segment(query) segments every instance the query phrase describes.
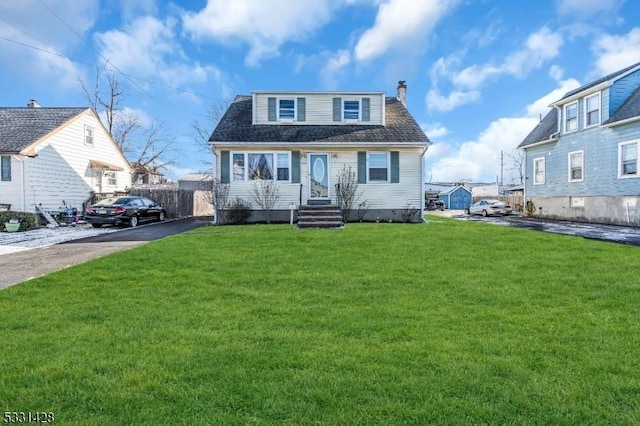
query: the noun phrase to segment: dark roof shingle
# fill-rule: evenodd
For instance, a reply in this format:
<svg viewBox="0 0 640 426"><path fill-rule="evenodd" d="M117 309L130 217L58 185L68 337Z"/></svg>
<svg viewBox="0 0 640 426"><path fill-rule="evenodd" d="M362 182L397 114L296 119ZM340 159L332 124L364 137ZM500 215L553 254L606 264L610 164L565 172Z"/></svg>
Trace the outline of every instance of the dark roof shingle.
<svg viewBox="0 0 640 426"><path fill-rule="evenodd" d="M385 126L377 125L252 125L252 98L248 96L237 96L229 107L210 137L210 142L312 142L316 141L333 142L417 142L430 143L428 138L402 103L393 97L386 97L385 106Z"/></svg>
<svg viewBox="0 0 640 426"><path fill-rule="evenodd" d="M556 109L551 109L547 114L519 145L518 148L522 148L542 141L549 140L553 134L557 132L557 113Z"/></svg>
<svg viewBox="0 0 640 426"><path fill-rule="evenodd" d="M87 107L71 108L53 108L45 107L27 108L0 108L0 152L10 153L15 152L19 152L31 144L74 117L88 109Z"/></svg>
<svg viewBox="0 0 640 426"><path fill-rule="evenodd" d="M640 62L634 64L615 72L596 80L586 84L578 88L566 93L560 101L590 88L598 85L607 81L612 80L621 75L635 68L640 66Z"/></svg>

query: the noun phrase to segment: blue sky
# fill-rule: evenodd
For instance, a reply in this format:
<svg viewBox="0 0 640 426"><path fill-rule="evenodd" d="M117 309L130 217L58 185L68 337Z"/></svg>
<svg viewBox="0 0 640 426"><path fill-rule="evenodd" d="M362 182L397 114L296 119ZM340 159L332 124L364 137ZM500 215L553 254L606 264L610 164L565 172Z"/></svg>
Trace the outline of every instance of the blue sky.
<svg viewBox="0 0 640 426"><path fill-rule="evenodd" d="M500 172L500 152L505 152L504 183L512 181L508 157L548 109L548 105L567 91L640 60L640 2L633 0L214 0L167 2L154 0L7 0L0 2L0 106L26 106L28 99L37 99L42 106L86 106L79 81L93 82L96 68L108 59L127 95L124 105L148 122L162 122L176 139L177 163L167 174L173 179L202 168L202 154L194 140L190 125L195 119L205 124L211 107L255 90L370 90L395 95L398 80L407 80L408 107L433 143L427 154L426 173L429 181L495 181Z"/></svg>

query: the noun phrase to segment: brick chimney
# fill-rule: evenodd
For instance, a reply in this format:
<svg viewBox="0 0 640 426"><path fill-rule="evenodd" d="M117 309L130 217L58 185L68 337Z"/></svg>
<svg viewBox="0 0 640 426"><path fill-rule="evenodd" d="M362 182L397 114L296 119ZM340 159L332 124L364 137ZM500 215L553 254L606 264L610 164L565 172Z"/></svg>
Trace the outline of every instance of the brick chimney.
<svg viewBox="0 0 640 426"><path fill-rule="evenodd" d="M27 103L27 107L30 108L40 108L41 106L36 99L32 99Z"/></svg>
<svg viewBox="0 0 640 426"><path fill-rule="evenodd" d="M406 91L407 87L406 82L405 80L401 80L398 82L397 91L397 98L406 108L407 96Z"/></svg>

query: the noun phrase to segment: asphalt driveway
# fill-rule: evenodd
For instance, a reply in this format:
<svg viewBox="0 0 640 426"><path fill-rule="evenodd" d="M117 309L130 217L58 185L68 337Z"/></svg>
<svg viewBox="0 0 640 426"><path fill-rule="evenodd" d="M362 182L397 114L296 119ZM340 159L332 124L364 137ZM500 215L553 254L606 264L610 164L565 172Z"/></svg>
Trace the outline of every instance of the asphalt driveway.
<svg viewBox="0 0 640 426"><path fill-rule="evenodd" d="M0 289L8 287L43 275L88 261L117 251L121 251L172 235L210 224L210 218L188 218L145 225L134 228L126 228L109 231L93 236L59 243L46 244L46 238L43 238L43 246L0 255Z"/></svg>
<svg viewBox="0 0 640 426"><path fill-rule="evenodd" d="M640 228L612 225L578 222L563 221L528 217L517 215L513 215L501 217L485 217L473 215L474 216L467 215L462 212L450 215L451 217L463 220L478 221L500 225L509 226L545 232L577 236L585 238L637 246L640 246Z"/></svg>

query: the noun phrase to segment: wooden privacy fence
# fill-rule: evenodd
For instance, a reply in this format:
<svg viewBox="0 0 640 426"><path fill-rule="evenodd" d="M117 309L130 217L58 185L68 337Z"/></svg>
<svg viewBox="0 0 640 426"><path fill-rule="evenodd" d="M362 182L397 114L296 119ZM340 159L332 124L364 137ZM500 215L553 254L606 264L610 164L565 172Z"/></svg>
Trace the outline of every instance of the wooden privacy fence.
<svg viewBox="0 0 640 426"><path fill-rule="evenodd" d="M144 188L132 188L131 195L141 196L149 198L162 205L165 209L168 217L174 218L192 216L209 216L213 215L211 204L207 195L207 191L201 191L185 190L165 188L160 189Z"/></svg>

